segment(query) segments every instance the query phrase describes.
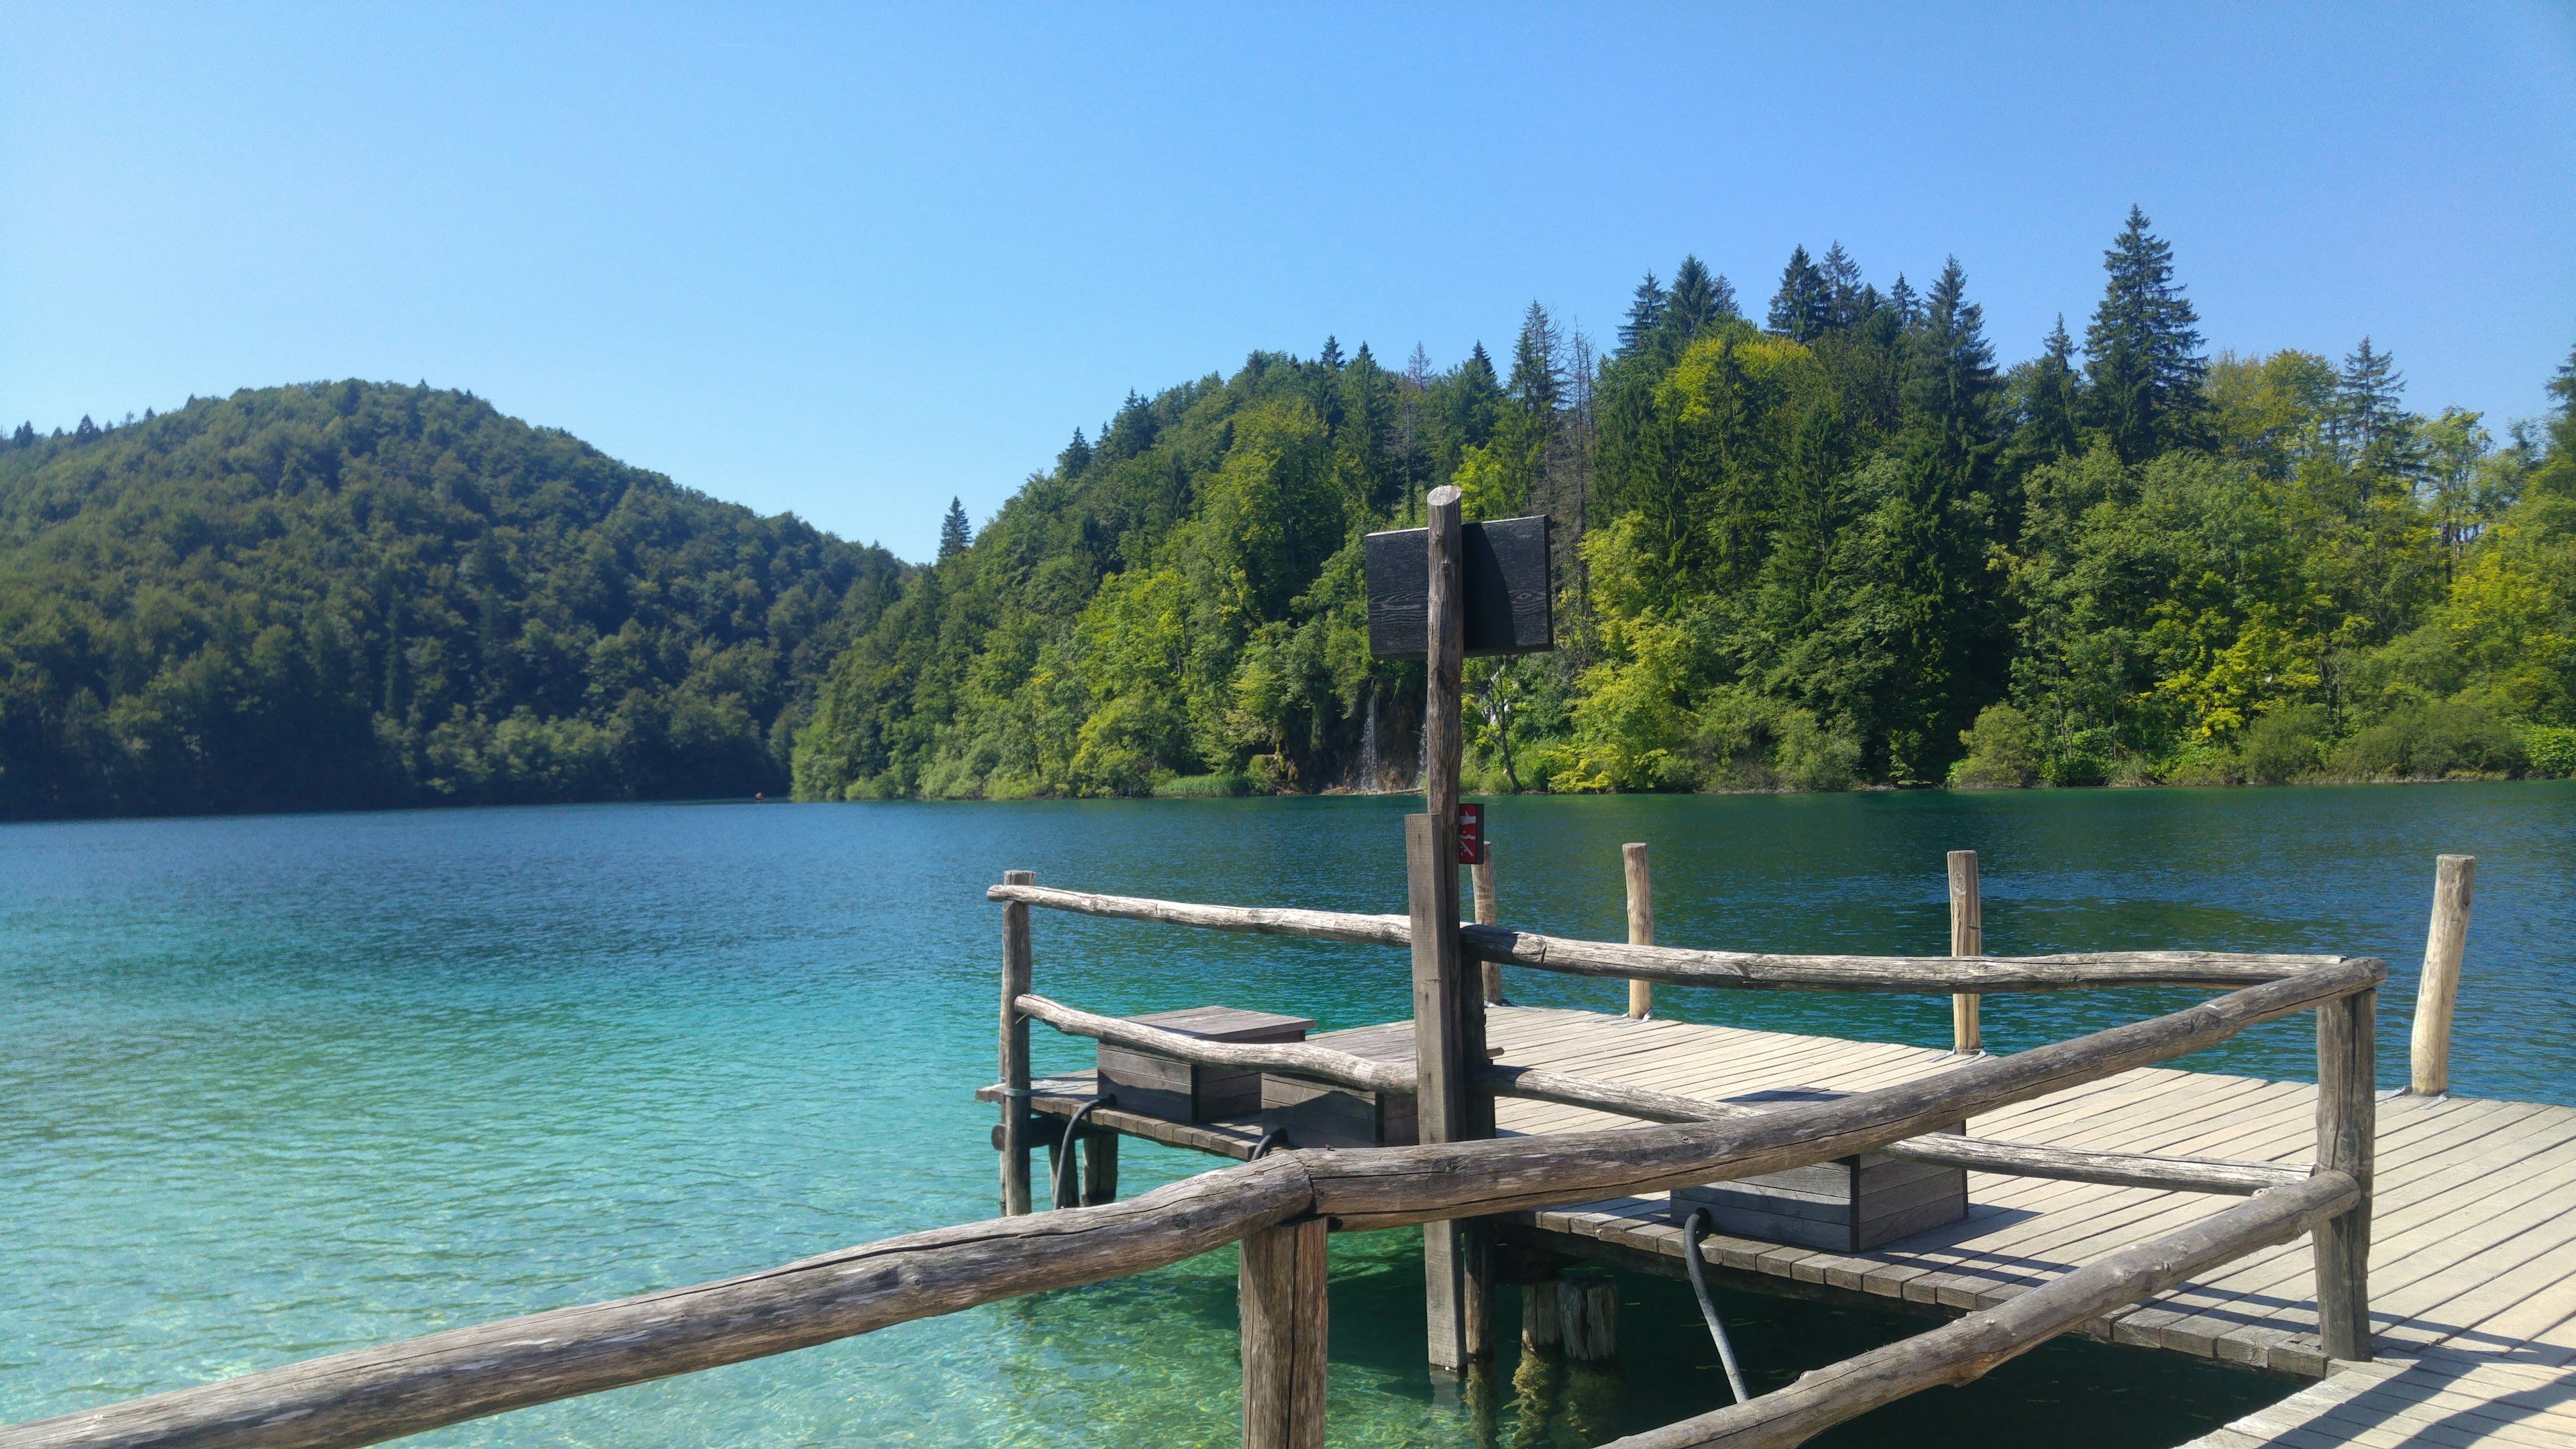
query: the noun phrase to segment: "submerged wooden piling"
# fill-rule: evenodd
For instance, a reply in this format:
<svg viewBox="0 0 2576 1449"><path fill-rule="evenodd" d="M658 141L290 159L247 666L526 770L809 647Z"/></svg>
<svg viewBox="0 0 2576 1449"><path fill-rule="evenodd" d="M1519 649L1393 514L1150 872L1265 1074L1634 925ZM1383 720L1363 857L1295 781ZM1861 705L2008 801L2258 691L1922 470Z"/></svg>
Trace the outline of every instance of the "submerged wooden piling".
<svg viewBox="0 0 2576 1449"><path fill-rule="evenodd" d="M1406 845L1419 1142L1429 1145L1491 1136L1491 1097L1474 1090L1474 1071L1486 1062L1482 990L1469 979L1459 941L1457 810L1462 743L1461 682L1464 642L1459 489L1446 485L1428 494L1428 604L1426 658L1424 814L1407 817ZM1433 1221L1424 1224L1428 1358L1433 1369L1454 1374L1490 1351L1485 1319L1489 1311L1489 1254L1482 1224Z"/></svg>
<svg viewBox="0 0 2576 1449"><path fill-rule="evenodd" d="M2439 1096L2447 1094L2451 1030L2473 892L2476 857L2446 854L2437 857L2437 875L2424 959L2419 983L2411 1034L2410 1091L2417 1096Z"/></svg>
<svg viewBox="0 0 2576 1449"><path fill-rule="evenodd" d="M1030 991L1033 968L1029 908L1024 902L1004 903L999 1042L1001 1149L1000 1153L1001 1209L1003 1216L1027 1215L1032 1208L1030 1175L1032 1137L1029 1129L1030 1039L1028 1022L1015 1003ZM1012 870L1004 872L1004 885L1035 885L1033 871Z"/></svg>
<svg viewBox="0 0 2576 1449"><path fill-rule="evenodd" d="M1239 1276L1243 1386L1243 1443L1246 1449L1323 1449L1326 1402L1326 1369L1329 1329L1327 1270L1328 1223L1319 1217L1252 1233L1242 1241Z"/></svg>
<svg viewBox="0 0 2576 1449"><path fill-rule="evenodd" d="M1949 851L1947 858L1950 923L1950 955L1954 958L1974 958L1982 955L1981 895L1976 851ZM1979 995L1962 993L1953 995L1954 1052L1963 1055L1983 1052Z"/></svg>
<svg viewBox="0 0 2576 1449"><path fill-rule="evenodd" d="M1646 842L1629 842L1621 847L1626 896L1628 944L1650 946L1654 944L1654 923L1651 880ZM1630 977L1627 1015L1632 1019L1643 1019L1651 1014L1653 983L1647 979Z"/></svg>

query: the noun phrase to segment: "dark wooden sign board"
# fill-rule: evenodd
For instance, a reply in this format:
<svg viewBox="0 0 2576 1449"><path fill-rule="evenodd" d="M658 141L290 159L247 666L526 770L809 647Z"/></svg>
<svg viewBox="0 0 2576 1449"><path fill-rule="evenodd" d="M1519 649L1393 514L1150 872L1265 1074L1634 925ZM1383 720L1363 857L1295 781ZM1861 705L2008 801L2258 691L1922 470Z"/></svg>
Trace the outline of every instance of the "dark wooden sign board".
<svg viewBox="0 0 2576 1449"><path fill-rule="evenodd" d="M1539 516L1466 523L1460 529L1465 651L1468 656L1541 653L1553 648L1549 518ZM1370 651L1375 658L1397 660L1424 659L1427 651L1428 589L1428 529L1420 528L1367 534L1364 544Z"/></svg>

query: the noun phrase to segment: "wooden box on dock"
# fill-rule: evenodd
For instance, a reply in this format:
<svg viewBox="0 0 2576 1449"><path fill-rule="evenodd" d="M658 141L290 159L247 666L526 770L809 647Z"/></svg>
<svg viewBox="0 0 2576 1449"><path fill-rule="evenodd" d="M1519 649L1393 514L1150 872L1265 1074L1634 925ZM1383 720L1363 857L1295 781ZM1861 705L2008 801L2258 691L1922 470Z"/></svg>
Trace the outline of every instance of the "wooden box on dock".
<svg viewBox="0 0 2576 1449"><path fill-rule="evenodd" d="M1097 1075L1100 1092L1115 1096L1118 1109L1174 1122L1201 1122L1252 1113L1262 1106L1262 1077L1258 1071L1196 1064L1161 1054L1102 1043L1097 1050ZM1314 1023L1311 1019L1219 1006L1206 1006L1128 1018L1134 1022L1211 1041L1235 1043L1300 1043Z"/></svg>
<svg viewBox="0 0 2576 1449"><path fill-rule="evenodd" d="M1263 1076L1261 1087L1261 1120L1264 1127L1284 1129L1287 1145L1297 1148L1414 1145L1417 1140L1415 1097L1409 1093L1384 1093L1348 1088L1272 1073ZM1351 1054L1413 1067L1414 1032L1411 1022L1333 1033L1319 1043Z"/></svg>
<svg viewBox="0 0 2576 1449"><path fill-rule="evenodd" d="M1708 1208L1717 1233L1831 1251L1859 1252L1966 1217L1968 1208L1966 1170L1890 1158L1873 1153L1772 1173L1672 1191L1671 1221L1680 1226L1696 1208ZM1732 1100L1741 1102L1829 1100L1844 1095L1835 1091L1764 1092ZM1964 1132L1962 1123L1940 1130Z"/></svg>

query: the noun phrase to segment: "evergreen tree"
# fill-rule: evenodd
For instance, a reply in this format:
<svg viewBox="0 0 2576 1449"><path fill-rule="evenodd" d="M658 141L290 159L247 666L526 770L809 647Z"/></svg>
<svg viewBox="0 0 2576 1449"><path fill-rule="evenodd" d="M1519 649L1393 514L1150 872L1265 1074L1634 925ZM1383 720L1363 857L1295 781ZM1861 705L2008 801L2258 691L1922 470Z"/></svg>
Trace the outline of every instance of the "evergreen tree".
<svg viewBox="0 0 2576 1449"><path fill-rule="evenodd" d="M1738 315L1732 286L1722 275L1713 274L1695 255L1686 255L1676 270L1673 284L1666 296L1665 327L1677 351L1713 325Z"/></svg>
<svg viewBox="0 0 2576 1449"><path fill-rule="evenodd" d="M1089 467L1094 455L1093 448L1086 439L1081 429L1077 426L1067 447L1058 456L1058 470L1062 477L1071 478L1078 476Z"/></svg>
<svg viewBox="0 0 2576 1449"><path fill-rule="evenodd" d="M1658 332L1668 305L1665 293L1653 271L1649 270L1635 290L1627 317L1619 329L1620 356L1636 355Z"/></svg>
<svg viewBox="0 0 2576 1449"><path fill-rule="evenodd" d="M2017 370L2014 411L2016 425L2009 452L2017 470L2078 452L2081 446L2078 421L2081 412L2080 379L2073 362L2073 343L2060 314L2045 340L2041 356Z"/></svg>
<svg viewBox="0 0 2576 1449"><path fill-rule="evenodd" d="M969 519L959 498L952 497L952 501L943 519L937 557L942 562L966 553L972 542L972 531ZM1077 440L1081 437L1077 429Z"/></svg>
<svg viewBox="0 0 2576 1449"><path fill-rule="evenodd" d="M2355 351L2348 354L2338 375L2333 424L2337 446L2347 460L2358 463L2384 457L2406 422L2400 400L2405 385L2403 375L2396 371L2391 354L2374 350L2370 337L2364 337Z"/></svg>
<svg viewBox="0 0 2576 1449"><path fill-rule="evenodd" d="M1922 322L1922 305L1917 293L1912 289L1904 274L1900 272L1895 279L1888 295L1887 304L1900 331L1910 331Z"/></svg>
<svg viewBox="0 0 2576 1449"><path fill-rule="evenodd" d="M37 435L30 421L23 421L12 437L13 444L21 448L33 446L37 439Z"/></svg>
<svg viewBox="0 0 2576 1449"><path fill-rule="evenodd" d="M1564 381L1558 328L1541 304L1535 300L1528 306L1515 348L1515 359L1508 390L1528 414L1547 417L1555 411Z"/></svg>
<svg viewBox="0 0 2576 1449"><path fill-rule="evenodd" d="M1829 248L1819 269L1826 285L1822 327L1832 330L1848 329L1873 310L1876 299L1864 286L1860 268L1837 240Z"/></svg>
<svg viewBox="0 0 2576 1449"><path fill-rule="evenodd" d="M1822 272L1817 268L1802 245L1794 247L1769 310L1767 324L1770 331L1794 341L1807 342L1823 334L1829 314L1830 286Z"/></svg>
<svg viewBox="0 0 2576 1449"><path fill-rule="evenodd" d="M1341 369L1345 362L1344 356L1338 344L1337 337L1329 335L1319 360L1326 369L1337 371Z"/></svg>
<svg viewBox="0 0 2576 1449"><path fill-rule="evenodd" d="M2195 311L2173 278L2172 246L2148 231L2149 219L2133 204L2124 229L2105 254L2106 288L2086 335L2088 396L2092 425L2102 431L2123 461L2139 462L2197 437L2207 365Z"/></svg>
<svg viewBox="0 0 2576 1449"><path fill-rule="evenodd" d="M2555 400L2554 415L2549 421L2549 455L2553 460L2576 459L2576 348L2571 348L2568 360L2562 364L2547 384L2547 390ZM22 428L22 435L29 430Z"/></svg>

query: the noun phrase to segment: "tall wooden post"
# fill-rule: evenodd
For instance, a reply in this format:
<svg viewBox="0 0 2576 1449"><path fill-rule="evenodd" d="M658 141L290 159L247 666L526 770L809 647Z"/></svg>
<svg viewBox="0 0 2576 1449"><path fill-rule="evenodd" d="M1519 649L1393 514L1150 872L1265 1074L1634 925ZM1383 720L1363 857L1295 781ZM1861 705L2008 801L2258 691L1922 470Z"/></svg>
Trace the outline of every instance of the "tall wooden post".
<svg viewBox="0 0 2576 1449"><path fill-rule="evenodd" d="M2442 855L2437 858L2437 878L2412 1027L2410 1093L2421 1096L2446 1095L2451 1031L2473 889L2476 858L2462 855Z"/></svg>
<svg viewBox="0 0 2576 1449"><path fill-rule="evenodd" d="M1648 847L1644 842L1629 842L1621 846L1626 897L1628 943L1634 945L1654 945L1654 921ZM1632 1019L1644 1019L1651 1014L1653 983L1648 979L1631 979L1628 983L1628 1016Z"/></svg>
<svg viewBox="0 0 2576 1449"><path fill-rule="evenodd" d="M1030 1039L1028 1020L1015 1007L1016 999L1031 990L1032 966L1029 906L1016 901L1003 904L1003 961L1001 970L999 1048L1001 1152L1001 1211L1007 1217L1031 1212ZM1035 877L1030 870L1005 871L1004 884L1033 885Z"/></svg>
<svg viewBox="0 0 2576 1449"><path fill-rule="evenodd" d="M1253 1233L1242 1241L1239 1292L1243 1378L1243 1443L1246 1449L1323 1449L1329 1321L1326 1271L1328 1224L1321 1218Z"/></svg>
<svg viewBox="0 0 2576 1449"><path fill-rule="evenodd" d="M1473 897L1473 918L1479 925L1499 924L1492 849L1489 841L1484 848L1486 858L1469 868ZM1503 1000L1500 963L1488 961L1482 963L1483 1000L1488 1004L1501 1004Z"/></svg>
<svg viewBox="0 0 2576 1449"><path fill-rule="evenodd" d="M1950 954L1956 958L1982 955L1981 895L1976 851L1951 851L1947 857L1951 941ZM1953 995L1954 1052L1962 1055L1982 1053L1980 998L1974 994Z"/></svg>
<svg viewBox="0 0 2576 1449"><path fill-rule="evenodd" d="M2372 1356L2368 1283L2375 1145L2375 991L2362 991L2318 1007L2317 1162L2320 1168L2348 1173L2361 1186L2361 1199L2352 1209L2317 1225L2313 1242L2320 1334L2327 1358L2365 1361Z"/></svg>
<svg viewBox="0 0 2576 1449"><path fill-rule="evenodd" d="M1459 489L1443 485L1428 496L1428 571L1424 785L1426 813L1406 818L1419 1137L1425 1144L1491 1136L1491 1098L1470 1090L1472 1069L1486 1060L1481 989L1467 977L1459 948L1457 807L1462 738L1461 676L1464 648ZM1424 1226L1429 1361L1434 1369L1455 1373L1489 1350L1489 1252L1481 1225L1436 1222Z"/></svg>

